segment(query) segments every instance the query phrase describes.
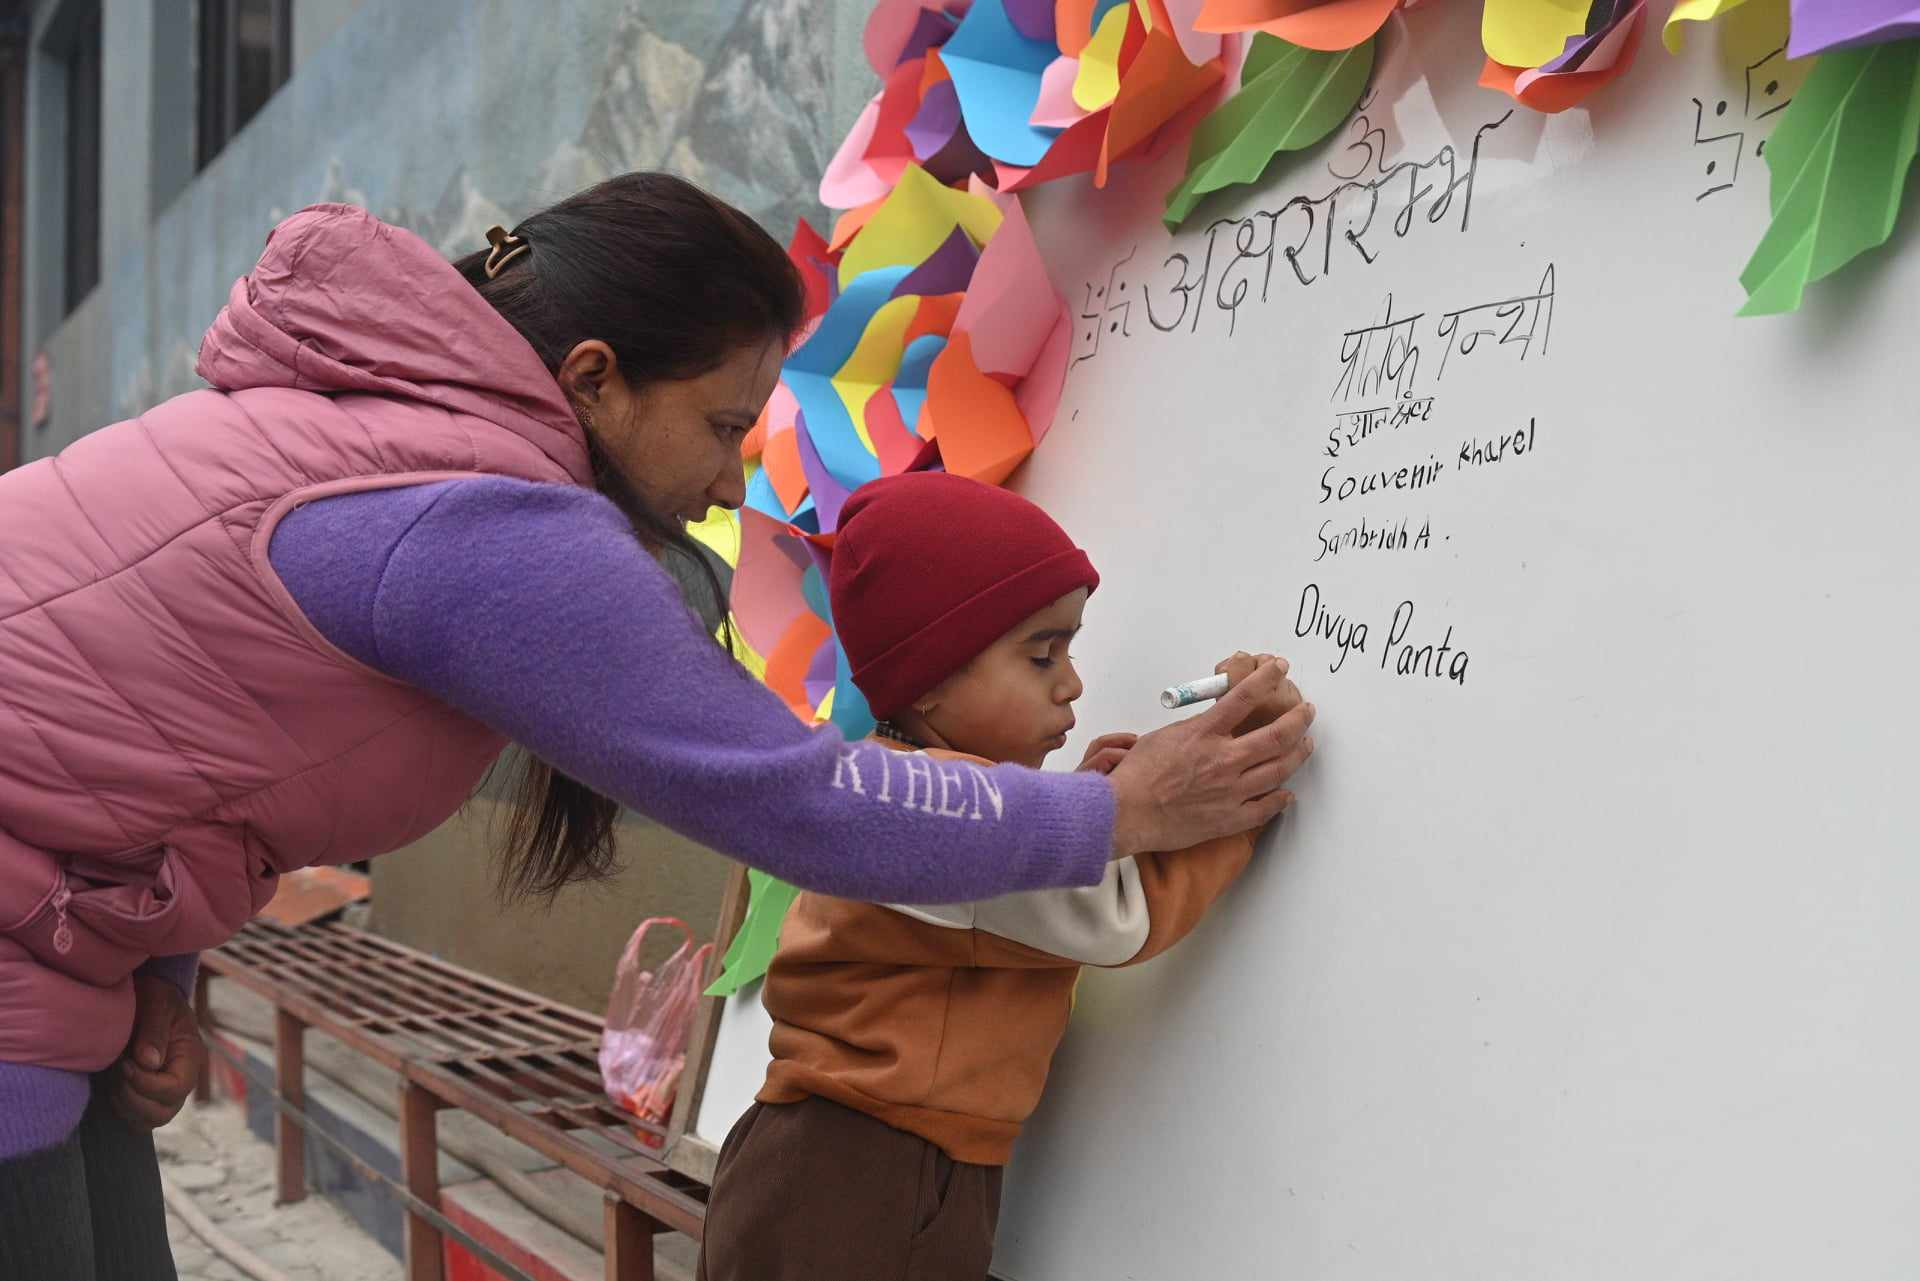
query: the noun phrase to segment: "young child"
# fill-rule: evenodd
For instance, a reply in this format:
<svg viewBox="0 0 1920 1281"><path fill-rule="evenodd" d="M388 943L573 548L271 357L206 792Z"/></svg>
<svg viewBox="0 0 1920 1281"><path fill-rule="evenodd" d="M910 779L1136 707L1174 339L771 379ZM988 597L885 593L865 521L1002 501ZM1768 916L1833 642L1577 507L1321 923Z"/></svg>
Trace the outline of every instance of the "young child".
<svg viewBox="0 0 1920 1281"><path fill-rule="evenodd" d="M1079 966L1138 963L1176 943L1249 862L1251 834L1172 854L1116 860L1102 885L934 907L870 905L803 893L791 909L762 996L775 1022L767 1081L723 1145L709 1208L699 1271L702 1281L983 1281L991 1260L1004 1163L1040 1092L1067 1022ZM874 740L846 753L839 783L966 823L991 817L998 800L968 759L1036 766L1065 743L1082 688L1067 650L1098 577L1085 554L1038 507L1003 489L942 473L920 472L874 481L857 490L842 511L830 576L831 609L857 684L881 723Z"/></svg>

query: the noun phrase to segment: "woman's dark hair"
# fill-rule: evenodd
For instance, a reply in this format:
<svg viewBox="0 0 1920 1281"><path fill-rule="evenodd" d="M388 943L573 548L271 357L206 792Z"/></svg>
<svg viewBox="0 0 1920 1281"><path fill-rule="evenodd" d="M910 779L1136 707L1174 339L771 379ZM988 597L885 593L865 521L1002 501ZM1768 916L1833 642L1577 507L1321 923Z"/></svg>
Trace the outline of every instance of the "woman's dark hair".
<svg viewBox="0 0 1920 1281"><path fill-rule="evenodd" d="M678 177L643 171L610 179L523 220L511 234L528 245L488 279L486 249L460 258L454 267L524 338L553 373L578 343L596 338L610 347L627 382L633 387L697 377L719 366L743 346L774 339L786 345L803 321L805 289L782 247L746 215ZM499 888L504 899L552 895L572 881L606 877L617 869L614 832L620 805L529 755L500 850ZM724 613L725 595L713 565L675 520L650 510L589 431L585 431L596 485L631 520L637 536L662 558L682 561L677 578L704 586Z"/></svg>

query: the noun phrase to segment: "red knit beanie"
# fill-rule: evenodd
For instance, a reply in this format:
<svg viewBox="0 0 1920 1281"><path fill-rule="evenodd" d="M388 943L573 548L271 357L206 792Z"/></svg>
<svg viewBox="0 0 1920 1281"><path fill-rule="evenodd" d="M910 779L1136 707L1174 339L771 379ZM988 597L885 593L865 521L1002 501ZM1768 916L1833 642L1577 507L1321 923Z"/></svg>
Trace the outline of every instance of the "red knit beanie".
<svg viewBox="0 0 1920 1281"><path fill-rule="evenodd" d="M879 719L894 715L963 666L1024 619L1078 588L1094 589L1100 581L1087 556L1043 510L1018 495L993 485L942 472L914 472L871 481L854 492L841 511L831 559L830 595L834 626L849 659L852 678Z"/></svg>

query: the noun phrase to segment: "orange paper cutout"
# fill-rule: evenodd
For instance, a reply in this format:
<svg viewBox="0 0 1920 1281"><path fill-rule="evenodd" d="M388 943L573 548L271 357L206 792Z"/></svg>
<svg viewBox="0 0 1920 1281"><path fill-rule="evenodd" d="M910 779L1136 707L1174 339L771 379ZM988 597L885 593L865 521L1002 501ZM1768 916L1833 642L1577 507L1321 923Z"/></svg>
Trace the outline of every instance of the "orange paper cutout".
<svg viewBox="0 0 1920 1281"><path fill-rule="evenodd" d="M1146 36L1140 53L1122 79L1108 118L1094 172L1094 186L1104 187L1110 166L1149 140L1162 126L1224 79L1224 68L1218 58L1196 67L1188 62L1169 22Z"/></svg>
<svg viewBox="0 0 1920 1281"><path fill-rule="evenodd" d="M924 98L927 92L937 84L951 80L951 73L945 66L938 49L928 49L924 59L924 68L919 88L919 98Z"/></svg>
<svg viewBox="0 0 1920 1281"><path fill-rule="evenodd" d="M1092 38L1092 16L1095 0L1057 0L1055 17L1056 43L1064 55L1077 58Z"/></svg>
<svg viewBox="0 0 1920 1281"><path fill-rule="evenodd" d="M956 333L935 360L929 373L928 401L921 414L924 431L927 412L937 414L931 434L937 442L947 471L999 486L1033 450L1032 433L1011 392L998 381L980 372L973 361L970 334Z"/></svg>
<svg viewBox="0 0 1920 1281"><path fill-rule="evenodd" d="M902 352L920 337L931 334L943 337L949 335L966 296L963 292L939 295L926 295L921 298L914 316L901 340Z"/></svg>
<svg viewBox="0 0 1920 1281"><path fill-rule="evenodd" d="M766 685L782 698L798 718L810 725L814 719L813 710L805 691L805 679L815 653L831 638L831 628L816 615L807 610L795 619L767 658L764 679Z"/></svg>
<svg viewBox="0 0 1920 1281"><path fill-rule="evenodd" d="M888 197L882 196L868 203L846 211L836 221L829 249L836 253L844 249L852 239L878 211Z"/></svg>

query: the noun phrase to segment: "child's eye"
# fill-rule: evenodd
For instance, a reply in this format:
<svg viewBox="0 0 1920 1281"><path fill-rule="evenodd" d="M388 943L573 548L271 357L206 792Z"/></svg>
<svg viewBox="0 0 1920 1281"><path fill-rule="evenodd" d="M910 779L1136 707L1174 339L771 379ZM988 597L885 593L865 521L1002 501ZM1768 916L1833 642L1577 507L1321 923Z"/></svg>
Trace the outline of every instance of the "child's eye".
<svg viewBox="0 0 1920 1281"><path fill-rule="evenodd" d="M1039 657L1030 659L1034 666L1043 670L1050 669L1053 665L1053 659L1050 657Z"/></svg>

